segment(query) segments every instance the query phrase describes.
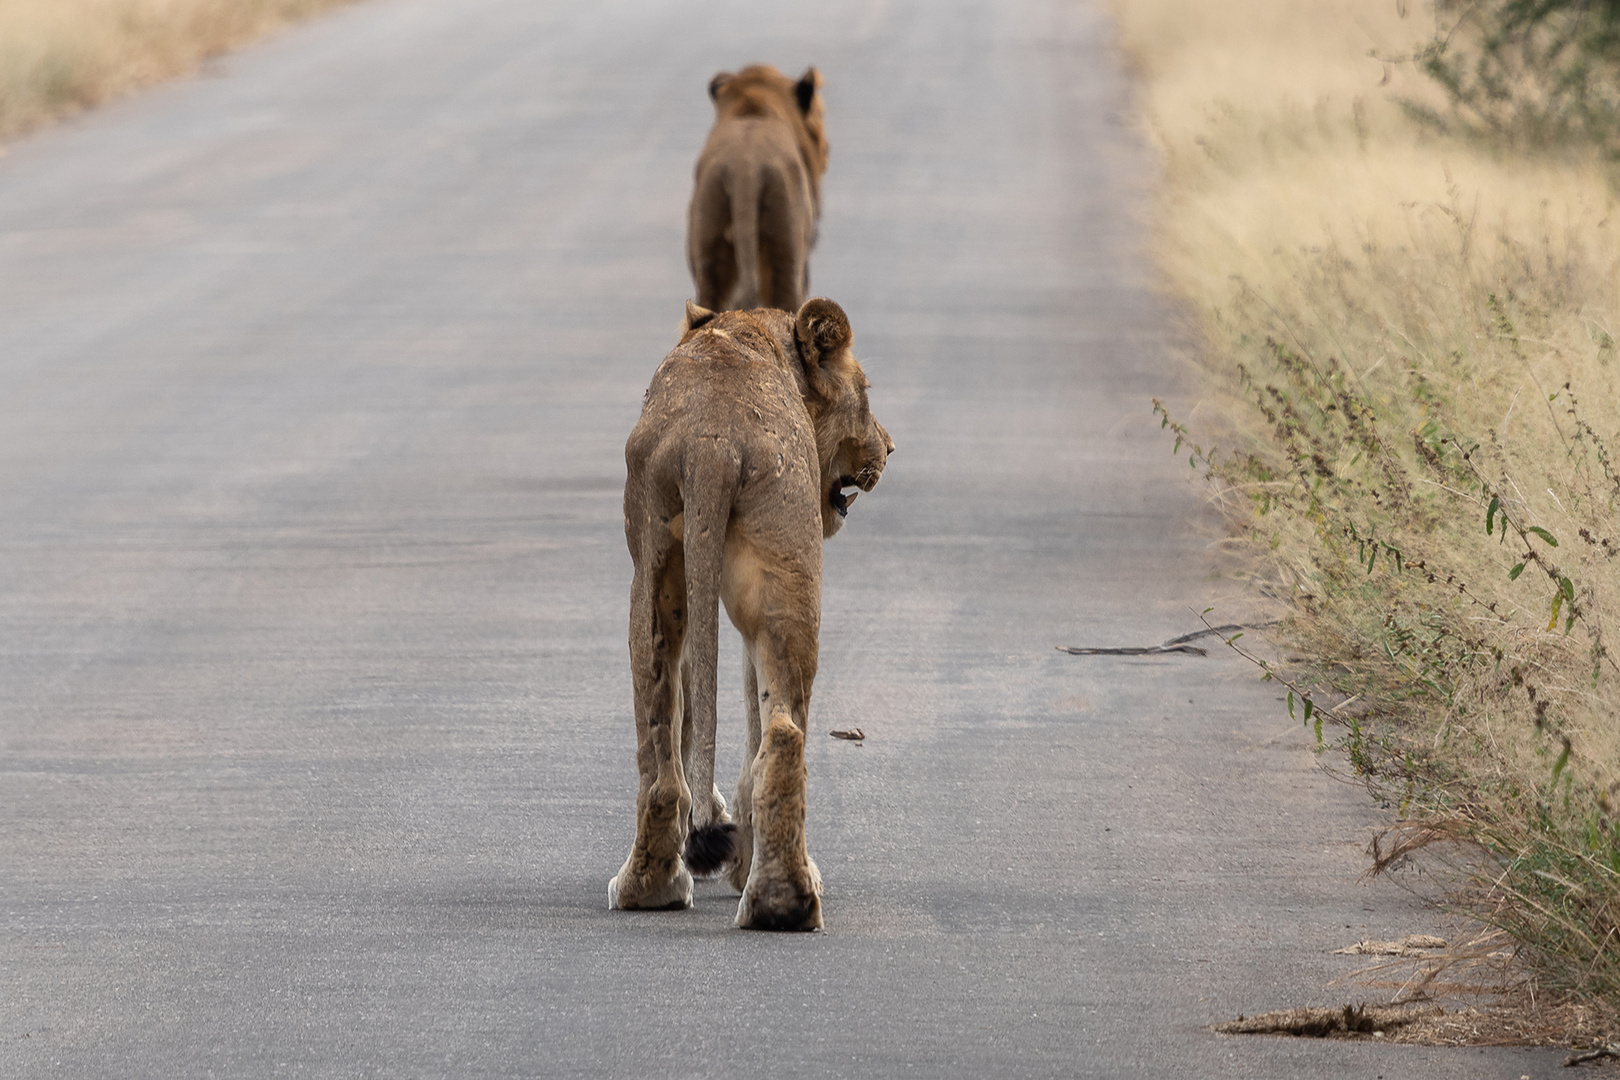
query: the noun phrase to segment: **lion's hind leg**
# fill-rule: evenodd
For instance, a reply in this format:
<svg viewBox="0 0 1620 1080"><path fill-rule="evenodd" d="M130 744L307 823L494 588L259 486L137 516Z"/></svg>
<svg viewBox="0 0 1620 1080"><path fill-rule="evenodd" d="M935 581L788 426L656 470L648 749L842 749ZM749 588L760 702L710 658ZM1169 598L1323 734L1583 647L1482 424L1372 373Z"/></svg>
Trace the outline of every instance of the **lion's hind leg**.
<svg viewBox="0 0 1620 1080"><path fill-rule="evenodd" d="M640 777L637 802L636 836L629 857L609 884L610 909L666 909L692 906L692 876L680 858L691 801L683 775L679 742L684 701L680 675L680 660L685 628L685 575L681 545L660 547L638 562L632 591L630 635L638 744L637 760Z"/></svg>
<svg viewBox="0 0 1620 1080"><path fill-rule="evenodd" d="M730 197L722 178L715 174L707 174L699 178L689 213L688 259L699 306L715 311L725 310L737 285L739 270L734 245L734 230Z"/></svg>
<svg viewBox="0 0 1620 1080"><path fill-rule="evenodd" d="M805 227L798 218L811 212L805 192L795 193L794 188L802 188L802 179L777 173L768 177L763 189L759 220L759 258L760 302L762 306L796 312L807 297L808 279L808 250Z"/></svg>
<svg viewBox="0 0 1620 1080"><path fill-rule="evenodd" d="M753 779L752 764L759 752L762 737L759 694L755 660L750 649L744 659L744 688L746 731L746 748L738 781L734 806L735 834L736 846L730 863L725 870L726 879L739 894L745 890L753 860L753 826L752 819Z"/></svg>

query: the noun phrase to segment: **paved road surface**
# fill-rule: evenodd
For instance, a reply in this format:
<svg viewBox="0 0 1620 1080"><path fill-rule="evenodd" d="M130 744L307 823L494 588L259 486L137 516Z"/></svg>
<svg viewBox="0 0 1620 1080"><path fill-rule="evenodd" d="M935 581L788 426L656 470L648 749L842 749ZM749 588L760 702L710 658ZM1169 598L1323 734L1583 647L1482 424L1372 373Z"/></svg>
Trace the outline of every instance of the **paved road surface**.
<svg viewBox="0 0 1620 1080"><path fill-rule="evenodd" d="M1150 643L1184 631L1212 595L1201 506L1147 410L1176 378L1133 213L1150 174L1125 122L1124 80L1101 14L1082 0L694 5L520 0L371 0L227 59L209 76L164 87L11 146L0 167L0 1074L9 1076L726 1076L1514 1077L1553 1074L1554 1055L1215 1038L1202 1026L1241 1012L1369 995L1326 983L1355 965L1328 950L1363 936L1434 928L1397 888L1356 885L1370 809L1356 789L1326 780L1270 691L1232 659L1089 660L1054 654L1054 643ZM828 552L823 649L810 744L812 849L827 877L826 934L783 937L731 929L733 898L711 883L686 914L609 914L604 889L631 839L634 774L625 624L630 570L618 517L623 441L688 295L681 225L712 72L758 59L824 70L833 155L814 287L847 307L898 456ZM739 666L726 638L721 774L734 776L740 752ZM824 734L854 723L870 734L863 747Z"/></svg>

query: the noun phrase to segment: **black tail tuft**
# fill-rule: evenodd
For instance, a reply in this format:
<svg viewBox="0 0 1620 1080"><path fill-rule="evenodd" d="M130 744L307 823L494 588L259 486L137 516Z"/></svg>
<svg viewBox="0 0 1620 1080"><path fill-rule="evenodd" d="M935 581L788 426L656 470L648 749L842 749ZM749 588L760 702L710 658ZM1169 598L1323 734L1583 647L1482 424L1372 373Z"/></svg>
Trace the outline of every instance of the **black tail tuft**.
<svg viewBox="0 0 1620 1080"><path fill-rule="evenodd" d="M694 876L705 877L716 873L735 857L737 845L736 840L737 825L730 823L721 823L704 826L694 830L687 837L682 856L688 869Z"/></svg>

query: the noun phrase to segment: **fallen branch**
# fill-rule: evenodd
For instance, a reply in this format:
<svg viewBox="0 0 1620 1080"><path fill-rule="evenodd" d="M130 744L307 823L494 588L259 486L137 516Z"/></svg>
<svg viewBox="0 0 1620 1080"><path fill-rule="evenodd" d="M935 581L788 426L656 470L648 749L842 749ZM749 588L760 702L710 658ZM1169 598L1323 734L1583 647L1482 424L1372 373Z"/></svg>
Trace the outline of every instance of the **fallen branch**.
<svg viewBox="0 0 1620 1080"><path fill-rule="evenodd" d="M1605 1046L1594 1049L1573 1054L1567 1057L1563 1063L1566 1067L1607 1058L1620 1058L1620 1043L1611 1043Z"/></svg>
<svg viewBox="0 0 1620 1080"><path fill-rule="evenodd" d="M1183 653L1207 657L1207 650L1189 643L1205 636L1244 630L1246 626L1238 624L1229 624L1218 627L1212 627L1171 639L1159 645L1140 647L1075 647L1056 646L1057 651L1074 655L1116 655L1129 656Z"/></svg>

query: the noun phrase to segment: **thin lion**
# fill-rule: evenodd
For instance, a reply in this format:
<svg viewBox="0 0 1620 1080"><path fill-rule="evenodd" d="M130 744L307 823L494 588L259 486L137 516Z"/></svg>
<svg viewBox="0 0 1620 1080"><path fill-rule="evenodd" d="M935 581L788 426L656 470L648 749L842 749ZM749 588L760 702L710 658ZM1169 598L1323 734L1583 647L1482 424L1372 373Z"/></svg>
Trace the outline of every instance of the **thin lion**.
<svg viewBox="0 0 1620 1080"><path fill-rule="evenodd" d="M866 376L852 353L849 321L837 303L813 298L795 313L766 309L718 314L689 303L679 344L659 366L626 447L625 529L634 568L629 639L634 690L639 782L635 839L629 857L609 885L610 907L624 909L689 908L694 877L722 872L742 894L736 924L758 929L813 930L822 927L820 875L806 850L804 737L817 662L823 539L837 533L854 498L876 485L895 446L869 409ZM734 822L714 781L718 611L720 601L744 642L747 752L737 787Z"/></svg>

